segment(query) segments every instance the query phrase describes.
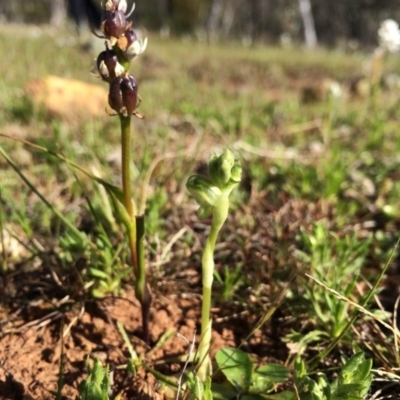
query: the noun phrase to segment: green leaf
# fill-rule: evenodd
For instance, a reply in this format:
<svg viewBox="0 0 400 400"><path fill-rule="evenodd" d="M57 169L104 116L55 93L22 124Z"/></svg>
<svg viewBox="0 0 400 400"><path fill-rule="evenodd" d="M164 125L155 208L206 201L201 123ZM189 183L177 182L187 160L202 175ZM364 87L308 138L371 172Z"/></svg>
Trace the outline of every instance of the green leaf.
<svg viewBox="0 0 400 400"><path fill-rule="evenodd" d="M110 193L110 197L115 210L115 216L117 221L125 226L127 230L133 230L134 228L134 221L132 221L120 197L115 195L114 191L112 192L108 192Z"/></svg>
<svg viewBox="0 0 400 400"><path fill-rule="evenodd" d="M343 367L337 379L331 384L332 398L346 399L350 396L355 396L358 398L363 398L368 393L372 380L371 367L372 369L372 359L365 359L365 356L363 352L359 352L352 356L348 362Z"/></svg>
<svg viewBox="0 0 400 400"><path fill-rule="evenodd" d="M251 393L256 394L267 393L272 391L276 383L281 383L285 381L289 376L289 372L286 367L278 364L268 364L262 366L252 373L252 384L250 390Z"/></svg>
<svg viewBox="0 0 400 400"><path fill-rule="evenodd" d="M117 327L124 341L125 345L126 345L130 355L130 357L128 361L128 371L135 375L136 373L136 366L142 365L141 364L141 360L135 350L123 325L120 321L117 321Z"/></svg>
<svg viewBox="0 0 400 400"><path fill-rule="evenodd" d="M340 375L339 379L344 383L361 382L365 380L368 376L372 367L372 359L365 359L364 352L359 352L354 355L345 365L342 369Z"/></svg>
<svg viewBox="0 0 400 400"><path fill-rule="evenodd" d="M269 379L258 376L254 377L253 375L252 380L252 384L249 390L250 393L254 395L255 394L267 393L273 391L274 387L274 383L269 380Z"/></svg>
<svg viewBox="0 0 400 400"><path fill-rule="evenodd" d="M289 373L288 369L284 366L279 364L270 363L259 367L253 374L253 377L260 377L268 380L274 383L281 383L285 381L289 377Z"/></svg>
<svg viewBox="0 0 400 400"><path fill-rule="evenodd" d="M204 390L204 400L213 400L213 396L211 388L212 384L212 381L210 376L209 375L206 379Z"/></svg>
<svg viewBox="0 0 400 400"><path fill-rule="evenodd" d="M299 356L297 356L294 361L294 365L295 379L297 380L307 376L307 371L305 363Z"/></svg>
<svg viewBox="0 0 400 400"><path fill-rule="evenodd" d="M18 139L4 134L0 134L0 136L20 142L34 149L42 151L51 155L65 162L70 166L78 170L93 180L102 185L103 185L108 192L113 194L123 204L123 194L122 189L110 183L105 181L71 160L67 158L63 155L55 152L50 149L22 139ZM8 156L7 156L2 148L0 148L0 152L5 156L7 161L9 160Z"/></svg>
<svg viewBox="0 0 400 400"><path fill-rule="evenodd" d="M253 369L253 363L250 357L247 353L235 348L223 348L217 352L216 357L217 364L228 380L238 392L248 392L251 385Z"/></svg>
<svg viewBox="0 0 400 400"><path fill-rule="evenodd" d="M187 376L187 380L186 384L189 391L189 400L202 400L204 397L204 385L200 380L197 375L192 372L189 372Z"/></svg>
<svg viewBox="0 0 400 400"><path fill-rule="evenodd" d="M137 373L135 364L134 363L131 357L130 359L129 357L127 366L127 370L132 376L136 376Z"/></svg>
<svg viewBox="0 0 400 400"><path fill-rule="evenodd" d="M93 289L91 292L92 296L95 298L103 298L104 296L104 292L100 290L96 289Z"/></svg>
<svg viewBox="0 0 400 400"><path fill-rule="evenodd" d="M101 362L96 358L94 361L94 366L91 374L94 382L96 384L102 384L104 377L107 375L108 371L108 367L106 367L103 371L103 368Z"/></svg>
<svg viewBox="0 0 400 400"><path fill-rule="evenodd" d="M186 184L186 186L189 192L195 199L199 205L207 209L209 207L213 207L221 194L221 190L216 186L209 180L201 176L195 175L190 176Z"/></svg>
<svg viewBox="0 0 400 400"><path fill-rule="evenodd" d="M108 280L110 278L109 275L102 271L94 268L89 268L89 273L91 276L96 278Z"/></svg>
<svg viewBox="0 0 400 400"><path fill-rule="evenodd" d="M340 398L347 399L348 396L357 396L361 399L360 393L362 389L362 385L361 385L357 383L353 383L351 384L346 384L339 387L335 394L335 398Z"/></svg>
<svg viewBox="0 0 400 400"><path fill-rule="evenodd" d="M238 393L232 385L228 382L226 382L222 384L213 382L212 385L213 400L224 400L234 398L236 397Z"/></svg>
<svg viewBox="0 0 400 400"><path fill-rule="evenodd" d="M239 397L242 400L265 400L264 396L263 396L259 394L250 394Z"/></svg>
<svg viewBox="0 0 400 400"><path fill-rule="evenodd" d="M93 367L91 367L89 361L87 361L88 378L81 383L79 387L80 397L79 399L84 400L109 400L109 395L108 395L110 387L109 370L107 365L104 369L99 359L95 359L93 363Z"/></svg>

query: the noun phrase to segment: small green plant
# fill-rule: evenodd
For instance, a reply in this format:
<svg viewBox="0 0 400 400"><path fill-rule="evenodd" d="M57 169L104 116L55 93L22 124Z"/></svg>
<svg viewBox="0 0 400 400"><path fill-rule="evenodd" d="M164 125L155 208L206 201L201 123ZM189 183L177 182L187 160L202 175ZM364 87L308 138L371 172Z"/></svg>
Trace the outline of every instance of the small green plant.
<svg viewBox="0 0 400 400"><path fill-rule="evenodd" d="M287 386L287 381L290 376L289 369L281 365L272 363L257 366L246 352L235 348L223 348L216 353L216 361L219 370L224 375L225 381L220 378L211 380L210 376L203 383L196 374L189 372L186 383L187 391L183 398L193 400L223 400L237 398L243 400L363 400L369 391L372 380L372 359L366 359L364 353L360 352L352 356L344 365L334 380L330 382L327 376L321 372L316 373L317 378L313 379L307 371L306 363L298 356L294 361L293 387L278 393L273 393L281 384Z"/></svg>
<svg viewBox="0 0 400 400"><path fill-rule="evenodd" d="M111 211L109 217L107 214L107 207L103 206L96 209L89 199L87 202L93 219L96 223L96 227L91 239L95 246L85 251L85 258L88 260L87 271L88 278L94 280L94 284L90 287L92 296L100 298L109 293L117 293L120 291L122 279L128 276L131 270L125 266L123 254L126 249L126 242L119 240L117 243L115 239L115 222L112 218Z"/></svg>
<svg viewBox="0 0 400 400"><path fill-rule="evenodd" d="M90 364L89 357L86 362L86 366L88 374L88 377L84 380L83 380L79 386L79 395L75 400L109 400L111 393L111 382L109 370L109 366L103 367L100 361L96 358L93 362L93 368ZM119 395L113 399L115 400L119 399Z"/></svg>
<svg viewBox="0 0 400 400"><path fill-rule="evenodd" d="M128 276L130 272L130 269L125 268L121 262L120 252L121 253L125 244L121 243L115 249L106 237L100 234L95 243L96 247L90 251L88 270L89 277L95 279L96 284L92 290L92 296L100 298L109 293L114 293L118 291L121 286L122 279Z"/></svg>
<svg viewBox="0 0 400 400"><path fill-rule="evenodd" d="M237 288L239 286L243 283L244 278L242 272L242 264L237 264L232 271L228 265L224 265L223 274L216 270L214 272L214 277L218 283L221 288L221 300L226 301L230 300L233 296L234 292Z"/></svg>
<svg viewBox="0 0 400 400"><path fill-rule="evenodd" d="M372 364L372 359L366 359L364 353L360 352L352 356L341 369L337 378L330 383L325 374L319 373L318 379L314 380L308 375L305 364L299 357L296 358L294 368L294 382L297 397L293 396L292 399L307 400L360 400L364 399L368 392L372 381L372 376L371 372Z"/></svg>
<svg viewBox="0 0 400 400"><path fill-rule="evenodd" d="M287 368L281 365L272 363L260 366L256 368L255 364L247 353L239 349L233 348L223 348L216 353L216 361L219 369L225 376L227 383L219 384L213 383L212 387L213 397L214 400L220 400L238 397L248 400L263 400L265 395L272 392L278 384L285 382L289 376L289 372Z"/></svg>
<svg viewBox="0 0 400 400"><path fill-rule="evenodd" d="M209 355L210 346L211 344L212 322L210 318L213 276L214 274L214 251L219 232L223 225L228 215L229 207L229 196L234 188L237 186L241 178L241 166L235 159L233 153L226 149L220 156L214 158L209 162L208 169L209 177L205 178L198 175L194 175L189 178L187 183L187 187L192 196L194 197L200 206L198 213L201 218L212 216L212 221L210 231L203 251L202 260L202 279L203 291L201 321L201 338L198 351L198 366L197 373L201 381L205 382L207 377L211 372L211 365Z"/></svg>
<svg viewBox="0 0 400 400"><path fill-rule="evenodd" d="M136 110L140 102L138 94L138 83L135 77L129 73L130 62L146 50L147 40L140 40L132 28L132 23L127 20L134 8L127 14L127 0L108 0L102 2L102 15L101 30L104 36L98 36L111 42L111 49L106 41L106 49L100 53L95 62L93 73L97 74L102 80L109 84L109 93L108 100L110 108L110 115L118 115L120 120L121 136L122 184L122 199L113 198L120 222L125 226L131 255L131 262L135 278L135 293L142 306L142 317L143 339L149 344L149 326L150 309L152 298L149 286L146 282L146 272L144 252L144 242L145 226L144 215L138 215L136 203L133 199L131 188L131 115L143 118Z"/></svg>
<svg viewBox="0 0 400 400"><path fill-rule="evenodd" d="M211 378L212 377L208 376L204 384L198 376L194 373L190 371L187 375L186 380L186 384L187 390L184 398L190 400L212 400L214 397L211 388Z"/></svg>
<svg viewBox="0 0 400 400"><path fill-rule="evenodd" d="M312 232L302 231L299 238L299 243L302 249L297 252L299 257L309 269L309 274L333 289L338 291L347 297L351 295L359 279L360 271L369 249L370 239L359 240L355 233L341 237L329 231L325 223L321 221L314 224ZM339 336L348 322L348 314L349 304L339 299L319 285L308 281L304 286L305 292L303 298L314 311L316 327L321 327L328 337L335 338Z"/></svg>

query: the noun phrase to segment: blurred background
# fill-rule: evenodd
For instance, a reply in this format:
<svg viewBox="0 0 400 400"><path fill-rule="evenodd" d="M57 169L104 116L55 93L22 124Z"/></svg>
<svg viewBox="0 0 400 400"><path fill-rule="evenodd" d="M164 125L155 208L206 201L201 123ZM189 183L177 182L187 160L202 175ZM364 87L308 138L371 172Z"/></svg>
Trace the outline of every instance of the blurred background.
<svg viewBox="0 0 400 400"><path fill-rule="evenodd" d="M195 1L179 0L137 0L136 11L133 16L135 24L157 31L166 36L171 35L189 34L209 40L232 38L243 40L250 44L254 41L265 41L271 43L305 43L309 48L319 44L330 46L348 46L353 49L359 46L374 46L376 42L376 32L381 21L388 18L400 20L400 0L224 0L199 0ZM99 26L100 0L17 0L7 1L1 0L0 5L0 21L12 23L49 24L59 26L69 20L81 31L89 25Z"/></svg>

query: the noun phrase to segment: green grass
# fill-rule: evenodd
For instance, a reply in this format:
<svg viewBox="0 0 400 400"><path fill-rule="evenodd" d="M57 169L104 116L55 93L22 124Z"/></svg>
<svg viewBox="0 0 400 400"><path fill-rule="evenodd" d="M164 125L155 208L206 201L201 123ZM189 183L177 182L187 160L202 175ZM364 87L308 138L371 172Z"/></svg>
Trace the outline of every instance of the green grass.
<svg viewBox="0 0 400 400"><path fill-rule="evenodd" d="M365 295L361 288L364 279L373 283L387 260L398 234L400 218L399 199L400 142L398 138L400 91L381 92L375 105L363 98L302 104L300 89L318 79L332 78L346 85L352 76L362 73L366 55L321 50L312 52L296 48L285 49L260 46L245 48L234 42L211 46L193 41L165 40L150 35L148 51L133 64L131 71L139 79L141 102L139 111L146 116L144 121L135 120L133 144L134 172L143 176L150 167L155 169L147 186L148 239L150 259L154 263L186 219L192 221L194 217L193 202L183 188L189 173L202 169L214 151L224 147L234 148L242 162L244 177L239 191L232 196L233 211L221 236L222 248L216 251L218 302L238 302L245 305L250 294L254 300L248 307L261 318L266 300L271 303L287 284L291 276L298 275L288 290L289 301L283 301L282 314L293 316L285 341L296 341L305 358L315 356L319 346L326 346L326 340L338 337L352 308L304 277L301 272L306 271L354 301ZM80 277L85 282L98 278L96 290L115 291L128 273L124 266L127 249L119 245L121 237L104 207L104 195L92 180L80 175L64 162L38 150L1 137L0 143L36 189L71 223L84 233L84 244L71 237L65 225L1 159L0 182L3 229L10 230L27 249L20 260L12 259L2 252L11 271L21 262L29 264L32 255L40 256L55 247L60 250L57 260L68 274L80 259L86 259L90 269ZM23 138L58 152L89 170L96 168L103 178L119 185L118 170L108 157L119 149L118 119L88 120L71 123L52 119L33 107L23 98L23 87L29 80L52 74L102 85L88 73L95 55L63 40L71 33L0 26L0 54L7 54L0 66L0 133ZM192 262L199 262L200 251L192 231L163 257L169 261L153 270L155 276L172 280L190 253ZM376 360L386 358L385 368L398 368L396 356L368 336L362 340L349 330L337 355L347 354L353 348L371 351ZM19 161L22 150L28 150L32 158L26 165ZM361 317L354 325L354 330L361 330L370 323ZM387 71L396 70L396 60L390 59L385 66ZM200 151L190 147L197 139ZM204 242L205 234L201 230L199 239Z"/></svg>

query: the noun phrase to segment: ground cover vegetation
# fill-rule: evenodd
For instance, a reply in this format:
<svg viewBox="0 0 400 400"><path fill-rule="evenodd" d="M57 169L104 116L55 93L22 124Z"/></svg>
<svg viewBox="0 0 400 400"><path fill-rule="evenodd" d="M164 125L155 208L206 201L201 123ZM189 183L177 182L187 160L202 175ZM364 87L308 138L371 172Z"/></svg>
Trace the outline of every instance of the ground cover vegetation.
<svg viewBox="0 0 400 400"><path fill-rule="evenodd" d="M23 88L32 80L49 74L105 85L88 74L91 62L104 48L101 39L99 49L84 49L74 42L72 33L36 28L0 27L0 50L3 54L0 99L1 203L0 393L8 398L106 399L110 398L265 399L359 399L398 398L400 394L397 316L399 279L397 244L399 225L399 88L396 57L372 58L384 69L378 80L367 76L363 66L372 56L321 50L308 52L300 48L245 47L234 42L210 45L192 40L168 40L149 35L149 46L130 69L139 84L140 105L126 112L111 99L110 105L120 116L93 117L84 111L72 119L54 115L33 103ZM123 194L129 180L140 218L143 211L146 227L141 246L132 248L130 215ZM120 154L124 118L135 112L146 117L132 120L130 178L123 177L124 161ZM145 254L145 279L153 299L146 318L132 253ZM229 211L216 227L216 205L229 197ZM204 285L204 270L214 267L212 287ZM211 295L211 300L202 308L202 298ZM142 322L148 317L148 331Z"/></svg>

